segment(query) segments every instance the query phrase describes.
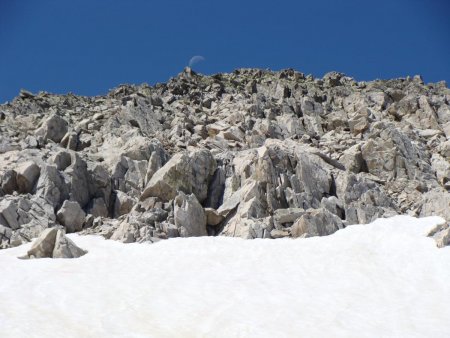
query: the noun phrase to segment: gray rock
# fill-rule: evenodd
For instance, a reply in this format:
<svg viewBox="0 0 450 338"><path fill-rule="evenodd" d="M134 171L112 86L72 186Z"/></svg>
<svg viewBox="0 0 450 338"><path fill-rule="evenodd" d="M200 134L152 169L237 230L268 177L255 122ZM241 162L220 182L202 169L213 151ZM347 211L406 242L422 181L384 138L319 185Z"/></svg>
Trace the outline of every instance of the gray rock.
<svg viewBox="0 0 450 338"><path fill-rule="evenodd" d="M285 230L273 229L270 233L271 238L275 238L273 239L288 237L290 236L290 232L287 230Z"/></svg>
<svg viewBox="0 0 450 338"><path fill-rule="evenodd" d="M72 161L70 152L63 150L62 151L58 151L55 155L52 156L51 161L51 162L55 164L57 169L63 171L70 165Z"/></svg>
<svg viewBox="0 0 450 338"><path fill-rule="evenodd" d="M18 190L16 178L17 173L13 170L6 170L5 172L1 173L0 174L0 187L4 194L12 194L13 192Z"/></svg>
<svg viewBox="0 0 450 338"><path fill-rule="evenodd" d="M55 244L53 249L52 258L77 258L84 255L88 252L80 248L70 239L63 234L65 233L61 230L58 230L55 240Z"/></svg>
<svg viewBox="0 0 450 338"><path fill-rule="evenodd" d="M291 228L291 233L292 237L301 237L324 236L329 235L344 227L344 226L340 218L325 209L310 209L295 222Z"/></svg>
<svg viewBox="0 0 450 338"><path fill-rule="evenodd" d="M243 191L239 190L236 192L227 199L224 202L219 208L217 211L219 215L225 217L231 212L237 208L241 201L241 196L242 192Z"/></svg>
<svg viewBox="0 0 450 338"><path fill-rule="evenodd" d="M168 201L175 198L178 190L188 194L194 193L200 202L204 201L207 197L208 187L210 181L216 169L216 163L210 152L206 150L198 150L191 153L179 153L174 156L160 169L153 175L143 192L140 198L141 200L153 196L158 197L164 201Z"/></svg>
<svg viewBox="0 0 450 338"><path fill-rule="evenodd" d="M42 137L46 140L49 139L56 143L59 143L67 132L68 128L68 123L62 118L55 114L47 118L39 129L36 130L36 135Z"/></svg>
<svg viewBox="0 0 450 338"><path fill-rule="evenodd" d="M114 217L116 218L122 215L129 213L133 207L133 206L136 202L136 201L125 193L121 191L116 191L116 196L114 204Z"/></svg>
<svg viewBox="0 0 450 338"><path fill-rule="evenodd" d="M219 214L215 209L209 208L205 208L204 210L207 222L208 225L212 226L216 226L220 224L225 218L225 217Z"/></svg>
<svg viewBox="0 0 450 338"><path fill-rule="evenodd" d="M108 217L109 212L106 204L103 198L99 197L100 198L95 198L91 201L90 206L87 211L90 214L95 218L96 217Z"/></svg>
<svg viewBox="0 0 450 338"><path fill-rule="evenodd" d="M136 224L130 223L126 221L122 221L116 231L112 234L111 239L125 243L131 243L136 242L136 240L140 237L140 233L139 228Z"/></svg>
<svg viewBox="0 0 450 338"><path fill-rule="evenodd" d="M22 93L18 98L0 106L0 247L5 248L26 243L46 229L55 226L56 212L66 200L78 203L80 208L90 213L83 221L87 225L83 233L95 233L125 241L148 242L189 234L179 223L183 213L201 208L207 224L201 234L232 236L247 238L273 238L331 232L321 228L323 218L334 222L336 216L346 225L371 222L377 218L401 214L416 216L439 215L448 219L450 184L449 170L450 156L450 92L444 83L424 84L420 77L359 82L340 73L332 72L319 79L291 70L273 71L254 69L239 69L234 72L205 76L187 69L166 83L155 85L122 85L103 96L89 97L43 93ZM194 194L198 204L179 196L180 207L173 201L181 192L187 195ZM322 210L316 221L308 209ZM304 224L293 226L302 216ZM68 232L82 229L79 224Z"/></svg>
<svg viewBox="0 0 450 338"><path fill-rule="evenodd" d="M365 167L366 165L364 160L360 149L361 145L357 144L345 150L342 155L339 159L340 162L344 164L346 170L350 171L354 173L358 173L364 170L368 170Z"/></svg>
<svg viewBox="0 0 450 338"><path fill-rule="evenodd" d="M321 207L327 210L333 214L338 216L339 218L343 219L345 218L343 205L341 201L335 196L329 196L331 197L326 197L322 198L321 205Z"/></svg>
<svg viewBox="0 0 450 338"><path fill-rule="evenodd" d="M10 240L13 235L13 231L8 227L6 227L0 224L0 249L7 248L11 246L10 244Z"/></svg>
<svg viewBox="0 0 450 338"><path fill-rule="evenodd" d="M174 200L174 216L175 224L179 231L181 237L188 237L205 236L207 235L206 226L206 217L202 207L194 194L187 195L180 191Z"/></svg>
<svg viewBox="0 0 450 338"><path fill-rule="evenodd" d="M87 164L77 153L71 152L71 164L63 171L66 175L68 183L69 189L69 198L74 201L78 202L81 207L85 207L89 203L90 199L90 192L89 188L90 182L90 176L88 171Z"/></svg>
<svg viewBox="0 0 450 338"><path fill-rule="evenodd" d="M17 196L8 196L0 201L0 225L4 228L10 229L4 233L0 243L3 248L11 247L23 244L29 242L32 238L38 236L44 229L54 225L55 217L53 207L47 203L44 199L35 196L31 197L26 195L21 195Z"/></svg>
<svg viewBox="0 0 450 338"><path fill-rule="evenodd" d="M273 230L272 217L267 217L261 218L243 217L238 214L227 223L225 227L220 233L220 235L227 236L238 237L246 239L263 238L271 238L271 231Z"/></svg>
<svg viewBox="0 0 450 338"><path fill-rule="evenodd" d="M55 242L58 231L58 228L50 228L43 231L39 237L34 241L32 247L27 253L28 258L51 258L53 254L53 250L55 246Z"/></svg>
<svg viewBox="0 0 450 338"><path fill-rule="evenodd" d="M444 218L450 222L450 193L441 189L436 189L428 192L423 195L422 203L421 207L420 216L424 217L427 216L440 216Z"/></svg>
<svg viewBox="0 0 450 338"><path fill-rule="evenodd" d="M178 228L177 226L171 223L166 222L162 222L161 225L163 232L166 233L168 238L179 237L179 233Z"/></svg>
<svg viewBox="0 0 450 338"><path fill-rule="evenodd" d="M39 237L34 241L32 246L25 256L19 258L25 259L34 258L77 258L82 256L88 252L78 247L73 241L66 237L63 231L56 228L50 228L43 231Z"/></svg>
<svg viewBox="0 0 450 338"><path fill-rule="evenodd" d="M364 107L365 108L362 108L353 115L349 120L349 125L351 132L355 135L357 135L364 132L364 131L368 129L369 125L369 121L370 111L368 108Z"/></svg>
<svg viewBox="0 0 450 338"><path fill-rule="evenodd" d="M439 154L433 154L431 159L431 163L432 167L436 174L437 179L440 184L445 187L447 183L450 183L450 161L448 161L443 157ZM448 186L448 190L450 190L450 186Z"/></svg>
<svg viewBox="0 0 450 338"><path fill-rule="evenodd" d="M18 216L17 211L18 207L17 204L12 201L9 201L5 199L0 201L0 224L6 227L10 228L14 230L18 229L20 225L18 220Z"/></svg>
<svg viewBox="0 0 450 338"><path fill-rule="evenodd" d="M65 227L68 233L74 232L82 230L86 214L80 206L76 201L72 201L66 200L60 209L57 213L57 219L59 223Z"/></svg>
<svg viewBox="0 0 450 338"><path fill-rule="evenodd" d="M436 246L439 248L442 248L450 245L450 223L445 222L437 225L429 232L428 237L433 237L436 242Z"/></svg>
<svg viewBox="0 0 450 338"><path fill-rule="evenodd" d="M41 174L37 182L36 189L36 196L42 197L44 199L56 209L62 205L63 201L69 198L69 190L64 178L62 174L57 170L56 166L44 165L41 171Z"/></svg>
<svg viewBox="0 0 450 338"><path fill-rule="evenodd" d="M294 222L304 214L305 214L305 210L300 208L288 208L286 209L278 209L274 211L274 215L273 215L275 224L280 224L280 225L288 223L292 223Z"/></svg>
<svg viewBox="0 0 450 338"><path fill-rule="evenodd" d="M15 170L17 174L16 179L17 186L20 193L28 193L32 191L39 177L40 173L40 168L35 162L31 161L26 161L28 162L21 163Z"/></svg>

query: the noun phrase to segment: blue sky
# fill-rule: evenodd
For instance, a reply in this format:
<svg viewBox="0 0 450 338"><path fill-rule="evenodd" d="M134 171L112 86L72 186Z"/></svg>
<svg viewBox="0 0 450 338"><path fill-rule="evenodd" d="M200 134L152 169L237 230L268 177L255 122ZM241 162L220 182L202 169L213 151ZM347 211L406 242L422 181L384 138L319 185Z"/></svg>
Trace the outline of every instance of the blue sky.
<svg viewBox="0 0 450 338"><path fill-rule="evenodd" d="M343 72L359 80L365 80L421 74L426 82L445 80L450 84L450 0L376 0L293 1L199 0L184 1L118 0L0 0L0 102L12 99L22 88L36 92L42 90L59 93L71 92L82 95L102 94L121 83L164 82L187 66L191 57L201 55L205 59L193 66L194 70L207 74L230 71L242 67L256 67L273 69L294 68L305 73L320 76L331 70Z"/></svg>

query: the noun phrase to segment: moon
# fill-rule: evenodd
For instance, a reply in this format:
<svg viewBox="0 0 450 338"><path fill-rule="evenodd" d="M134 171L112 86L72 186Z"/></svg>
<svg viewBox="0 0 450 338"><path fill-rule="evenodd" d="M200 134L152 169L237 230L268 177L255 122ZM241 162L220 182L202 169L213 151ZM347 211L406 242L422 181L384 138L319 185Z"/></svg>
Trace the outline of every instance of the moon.
<svg viewBox="0 0 450 338"><path fill-rule="evenodd" d="M204 57L200 55L195 55L197 56L193 56L190 60L189 63L189 67L191 67L197 63L198 63L205 60L205 58Z"/></svg>

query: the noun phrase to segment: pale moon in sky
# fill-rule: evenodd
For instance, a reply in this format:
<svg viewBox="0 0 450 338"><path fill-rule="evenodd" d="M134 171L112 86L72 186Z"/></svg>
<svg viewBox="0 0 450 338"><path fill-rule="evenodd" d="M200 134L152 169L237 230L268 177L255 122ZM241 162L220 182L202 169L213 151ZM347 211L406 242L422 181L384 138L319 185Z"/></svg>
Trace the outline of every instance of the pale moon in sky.
<svg viewBox="0 0 450 338"><path fill-rule="evenodd" d="M197 56L193 56L190 60L189 63L189 67L191 67L195 64L205 60L205 58L204 57L200 55L195 55Z"/></svg>

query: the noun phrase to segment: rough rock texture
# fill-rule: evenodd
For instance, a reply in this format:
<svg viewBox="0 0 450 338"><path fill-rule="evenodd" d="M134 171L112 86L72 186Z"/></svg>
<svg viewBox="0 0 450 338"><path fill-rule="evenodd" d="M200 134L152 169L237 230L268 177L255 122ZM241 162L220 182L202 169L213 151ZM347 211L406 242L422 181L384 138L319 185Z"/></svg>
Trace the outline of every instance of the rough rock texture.
<svg viewBox="0 0 450 338"><path fill-rule="evenodd" d="M203 208L194 194L186 195L181 191L174 201L174 220L181 237L203 236L207 235L206 226L206 217Z"/></svg>
<svg viewBox="0 0 450 338"><path fill-rule="evenodd" d="M303 214L294 224L291 228L291 233L292 237L300 237L323 236L331 234L340 229L343 228L343 224L341 220L338 216L333 214L327 210L323 209L314 209Z"/></svg>
<svg viewBox="0 0 450 338"><path fill-rule="evenodd" d="M194 193L201 202L206 199L210 180L216 169L216 163L210 151L206 150L197 150L191 153L185 152L176 154L161 168L154 173L149 181L140 198L142 200L152 196L158 197L164 201L174 199L178 191L182 191L186 193Z"/></svg>
<svg viewBox="0 0 450 338"><path fill-rule="evenodd" d="M439 224L429 232L428 236L434 238L436 242L437 247L440 248L450 245L450 223L444 222L443 224Z"/></svg>
<svg viewBox="0 0 450 338"><path fill-rule="evenodd" d="M82 256L88 252L76 246L74 242L64 235L64 231L56 228L49 228L44 230L38 238L34 241L32 246L25 256L21 257L21 259L38 258L77 258Z"/></svg>
<svg viewBox="0 0 450 338"><path fill-rule="evenodd" d="M271 238L326 235L351 224L372 222L375 218L403 214L415 216L440 215L450 222L450 91L443 82L425 84L420 77L360 82L335 71L317 79L289 69L277 72L255 69L239 69L232 73L203 76L188 68L166 83L149 86L120 85L105 96L87 97L23 92L11 102L0 106L0 248L10 247L30 240L45 229L60 223L69 232L99 233L106 237L126 242L152 242L176 236L219 235L247 238Z"/></svg>
<svg viewBox="0 0 450 338"><path fill-rule="evenodd" d="M57 213L57 219L59 223L65 227L68 233L80 231L82 229L86 214L77 202L73 201L66 200L59 211Z"/></svg>

